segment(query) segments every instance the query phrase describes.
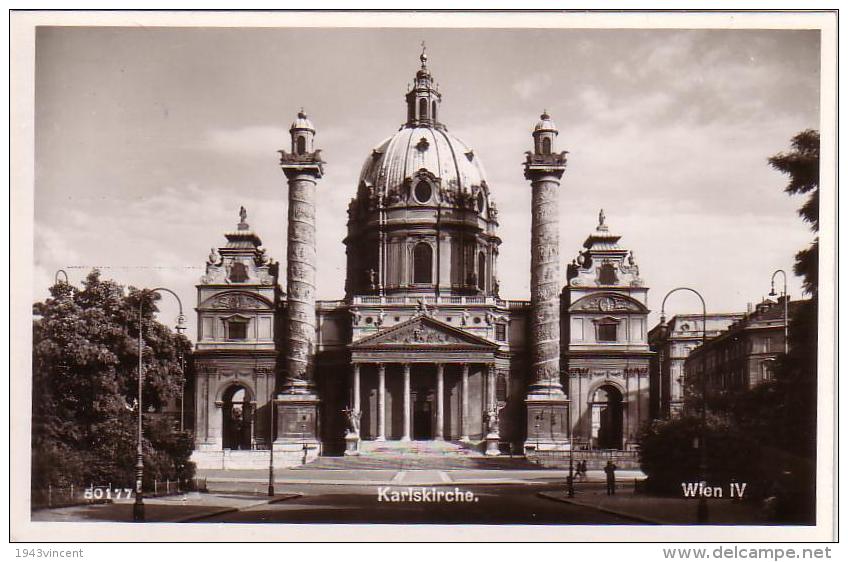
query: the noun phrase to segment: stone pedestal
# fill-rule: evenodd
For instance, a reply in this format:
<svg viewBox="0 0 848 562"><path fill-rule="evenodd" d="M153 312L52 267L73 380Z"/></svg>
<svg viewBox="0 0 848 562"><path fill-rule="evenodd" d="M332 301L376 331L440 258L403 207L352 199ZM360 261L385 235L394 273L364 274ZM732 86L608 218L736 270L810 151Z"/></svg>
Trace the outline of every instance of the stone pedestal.
<svg viewBox="0 0 848 562"><path fill-rule="evenodd" d="M345 437L345 442L346 446L344 454L346 456L356 456L360 455L360 438L358 434L354 433L348 433Z"/></svg>
<svg viewBox="0 0 848 562"><path fill-rule="evenodd" d="M485 439L486 443L485 456L498 456L500 453L499 445L500 441L499 434L489 433Z"/></svg>
<svg viewBox="0 0 848 562"><path fill-rule="evenodd" d="M313 460L321 454L321 447L318 424L319 416L319 399L313 394L280 394L274 401L277 408L277 437L273 444L275 455L279 452L287 457L299 457L304 464Z"/></svg>
<svg viewBox="0 0 848 562"><path fill-rule="evenodd" d="M531 454L536 451L568 451L570 447L570 441L568 433L568 422L569 400L563 396L549 398L530 395L526 400L527 416L527 438L525 442L525 454Z"/></svg>

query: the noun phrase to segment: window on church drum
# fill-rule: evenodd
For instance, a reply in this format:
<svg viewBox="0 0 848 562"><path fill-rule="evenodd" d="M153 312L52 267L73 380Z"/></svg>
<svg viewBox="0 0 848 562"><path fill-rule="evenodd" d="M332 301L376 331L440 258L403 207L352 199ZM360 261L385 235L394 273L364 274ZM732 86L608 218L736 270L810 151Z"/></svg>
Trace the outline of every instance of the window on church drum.
<svg viewBox="0 0 848 562"><path fill-rule="evenodd" d="M431 199L432 193L432 188L427 181L422 180L417 183L414 190L414 194L416 199L419 203L427 203Z"/></svg>
<svg viewBox="0 0 848 562"><path fill-rule="evenodd" d="M502 342L506 342L506 324L500 323L495 325L495 337L496 341Z"/></svg>
<svg viewBox="0 0 848 562"><path fill-rule="evenodd" d="M298 155L302 155L306 153L306 140L303 136L299 136L297 139L297 145L296 149Z"/></svg>
<svg viewBox="0 0 848 562"><path fill-rule="evenodd" d="M432 249L429 244L422 242L414 246L413 255L413 283L420 284L427 284L432 283Z"/></svg>
<svg viewBox="0 0 848 562"><path fill-rule="evenodd" d="M615 271L614 265L610 264L604 264L600 267L599 276L599 280L600 284L605 285L615 285L618 281Z"/></svg>
<svg viewBox="0 0 848 562"><path fill-rule="evenodd" d="M233 340L243 340L247 339L247 329L248 323L244 321L240 320L235 320L228 322L228 339Z"/></svg>
<svg viewBox="0 0 848 562"><path fill-rule="evenodd" d="M419 119L428 119L428 101L425 99L421 99L419 102Z"/></svg>
<svg viewBox="0 0 848 562"><path fill-rule="evenodd" d="M244 282L248 280L247 269L245 265L239 262L237 262L232 264L230 272L229 280L232 282Z"/></svg>
<svg viewBox="0 0 848 562"><path fill-rule="evenodd" d="M598 341L603 342L613 342L617 341L617 332L618 324L611 322L606 322L598 324Z"/></svg>
<svg viewBox="0 0 848 562"><path fill-rule="evenodd" d="M435 100L432 103L432 112L431 114L434 121L437 119L437 104Z"/></svg>
<svg viewBox="0 0 848 562"><path fill-rule="evenodd" d="M479 290L485 290L486 268L486 256L484 252L480 252L478 256L478 278L477 280Z"/></svg>
<svg viewBox="0 0 848 562"><path fill-rule="evenodd" d="M552 146L550 137L546 137L542 139L542 154L548 155L552 153L551 152Z"/></svg>

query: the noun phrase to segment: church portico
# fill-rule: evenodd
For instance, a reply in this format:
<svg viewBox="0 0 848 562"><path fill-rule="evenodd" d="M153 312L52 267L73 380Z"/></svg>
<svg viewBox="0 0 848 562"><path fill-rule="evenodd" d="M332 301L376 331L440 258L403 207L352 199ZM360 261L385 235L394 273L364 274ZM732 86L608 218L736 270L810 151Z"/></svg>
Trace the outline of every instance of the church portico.
<svg viewBox="0 0 848 562"><path fill-rule="evenodd" d="M449 358L434 363L424 360L394 359L388 358L354 360L351 367L349 408L360 413L360 436L363 440L384 441L424 441L428 440L477 441L484 438L487 431L485 424L487 412L498 406L496 399L496 363L455 362Z"/></svg>

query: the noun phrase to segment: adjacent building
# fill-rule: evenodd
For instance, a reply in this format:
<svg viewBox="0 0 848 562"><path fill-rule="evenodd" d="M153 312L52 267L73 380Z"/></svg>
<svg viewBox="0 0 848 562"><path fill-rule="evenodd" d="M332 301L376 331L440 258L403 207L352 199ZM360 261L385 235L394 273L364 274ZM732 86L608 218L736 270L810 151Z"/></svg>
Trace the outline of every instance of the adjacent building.
<svg viewBox="0 0 848 562"><path fill-rule="evenodd" d="M694 348L684 362L686 377L698 382L705 376L709 395L748 389L772 378L776 359L786 351L785 329L787 316L790 321L798 307L805 301L785 302L782 296L776 300L764 300L749 313L744 315L705 345Z"/></svg>
<svg viewBox="0 0 848 562"><path fill-rule="evenodd" d="M704 316L700 314L679 314L671 318L665 325L659 324L653 327L648 334L650 349L654 352L650 367L651 389L651 416L664 418L680 416L683 412L685 397L685 373L684 364L690 353L705 341L715 338L732 324L743 317L745 313L708 313L706 317L706 325L704 329Z"/></svg>

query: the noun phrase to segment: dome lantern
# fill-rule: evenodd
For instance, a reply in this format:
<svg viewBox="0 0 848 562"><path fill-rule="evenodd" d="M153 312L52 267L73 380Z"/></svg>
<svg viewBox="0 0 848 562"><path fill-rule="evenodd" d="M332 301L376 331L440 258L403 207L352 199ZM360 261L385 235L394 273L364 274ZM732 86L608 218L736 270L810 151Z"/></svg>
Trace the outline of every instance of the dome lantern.
<svg viewBox="0 0 848 562"><path fill-rule="evenodd" d="M442 127L438 120L441 96L427 66L428 58L425 45L422 41L422 52L419 58L421 62L421 67L417 72L411 90L406 94L407 110L407 121L405 126L410 127L420 126L425 127Z"/></svg>

